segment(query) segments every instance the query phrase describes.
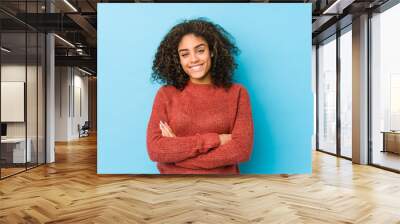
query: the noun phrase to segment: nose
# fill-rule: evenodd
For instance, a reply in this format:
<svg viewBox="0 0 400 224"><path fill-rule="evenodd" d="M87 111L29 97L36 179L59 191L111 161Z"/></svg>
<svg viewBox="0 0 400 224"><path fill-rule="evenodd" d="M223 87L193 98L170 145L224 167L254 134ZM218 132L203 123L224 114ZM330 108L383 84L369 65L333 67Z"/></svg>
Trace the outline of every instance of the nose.
<svg viewBox="0 0 400 224"><path fill-rule="evenodd" d="M190 61L192 63L194 63L198 61L198 58L196 54L191 54Z"/></svg>

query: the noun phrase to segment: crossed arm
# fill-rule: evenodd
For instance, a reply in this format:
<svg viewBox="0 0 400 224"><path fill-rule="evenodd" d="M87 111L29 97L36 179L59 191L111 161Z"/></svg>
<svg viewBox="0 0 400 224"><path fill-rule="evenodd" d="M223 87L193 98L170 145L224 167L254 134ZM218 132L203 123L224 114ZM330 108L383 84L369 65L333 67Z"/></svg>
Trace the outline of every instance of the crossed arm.
<svg viewBox="0 0 400 224"><path fill-rule="evenodd" d="M150 159L157 162L171 163L181 161L198 155L206 152L212 148L216 147L220 144L219 135L216 133L209 133L197 134L193 136L179 137L175 136L166 137L161 130L161 121L167 121L167 111L168 99L162 89L160 89L155 98L151 115L147 130L147 148Z"/></svg>
<svg viewBox="0 0 400 224"><path fill-rule="evenodd" d="M175 163L178 166L193 169L210 169L243 162L248 160L251 154L253 143L253 125L249 97L246 91L243 88L240 94L234 126L231 134L220 134L214 133L198 134L194 136L184 137L177 137L167 123L161 122L166 120L166 114L158 109L166 107L162 104L167 102L160 92L157 94L148 129L148 137L147 141L150 158L154 161ZM157 107L156 111L154 107Z"/></svg>

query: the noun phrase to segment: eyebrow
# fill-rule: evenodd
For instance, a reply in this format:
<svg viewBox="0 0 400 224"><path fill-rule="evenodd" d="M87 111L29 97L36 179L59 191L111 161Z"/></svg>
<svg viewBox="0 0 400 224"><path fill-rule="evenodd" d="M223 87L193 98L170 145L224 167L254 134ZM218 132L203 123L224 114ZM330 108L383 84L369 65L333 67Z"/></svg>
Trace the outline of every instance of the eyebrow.
<svg viewBox="0 0 400 224"><path fill-rule="evenodd" d="M195 49L203 46L206 46L206 44L202 43L194 47ZM190 51L187 49L182 49L178 50L178 52L186 51Z"/></svg>

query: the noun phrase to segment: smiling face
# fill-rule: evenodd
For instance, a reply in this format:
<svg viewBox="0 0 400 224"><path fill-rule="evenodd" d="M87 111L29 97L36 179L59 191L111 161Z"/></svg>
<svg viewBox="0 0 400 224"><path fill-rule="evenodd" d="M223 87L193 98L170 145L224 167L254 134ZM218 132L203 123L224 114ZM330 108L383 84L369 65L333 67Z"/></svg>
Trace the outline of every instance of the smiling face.
<svg viewBox="0 0 400 224"><path fill-rule="evenodd" d="M194 34L188 34L183 36L178 46L178 52L180 60L180 63L184 71L190 78L193 83L204 84L211 84L211 76L210 72L211 64L211 56L208 44L202 37L195 36Z"/></svg>

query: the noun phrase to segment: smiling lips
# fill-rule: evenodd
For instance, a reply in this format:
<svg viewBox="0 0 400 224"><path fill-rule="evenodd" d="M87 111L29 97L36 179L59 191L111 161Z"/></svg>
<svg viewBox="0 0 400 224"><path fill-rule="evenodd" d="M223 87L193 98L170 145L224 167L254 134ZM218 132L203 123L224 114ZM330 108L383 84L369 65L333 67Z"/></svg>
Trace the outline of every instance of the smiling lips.
<svg viewBox="0 0 400 224"><path fill-rule="evenodd" d="M203 64L199 64L197 65L189 66L189 69L195 72L200 71L201 71L202 67Z"/></svg>

